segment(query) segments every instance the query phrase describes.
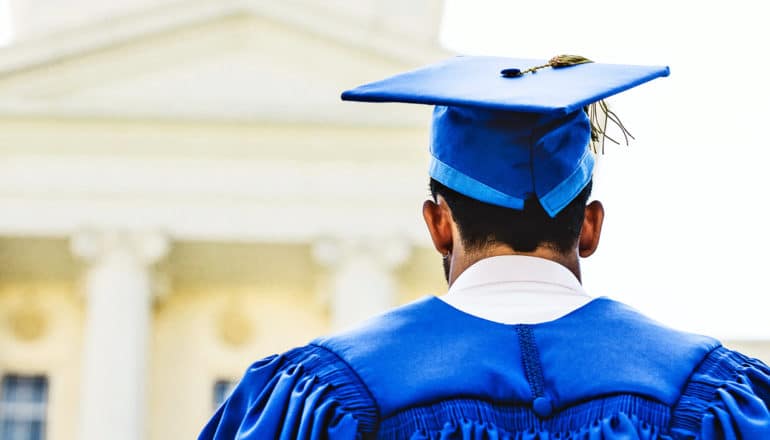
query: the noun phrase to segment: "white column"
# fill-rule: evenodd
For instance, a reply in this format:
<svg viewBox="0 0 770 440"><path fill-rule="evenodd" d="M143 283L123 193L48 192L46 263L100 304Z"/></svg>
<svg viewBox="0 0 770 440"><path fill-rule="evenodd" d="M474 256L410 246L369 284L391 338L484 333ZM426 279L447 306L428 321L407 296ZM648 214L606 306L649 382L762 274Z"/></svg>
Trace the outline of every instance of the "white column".
<svg viewBox="0 0 770 440"><path fill-rule="evenodd" d="M330 300L333 327L337 329L346 327L381 312L395 305L398 285L393 271L408 258L410 251L409 246L404 242L396 240L368 241L324 240L317 243L314 248L315 259L329 270L329 282L324 287Z"/></svg>
<svg viewBox="0 0 770 440"><path fill-rule="evenodd" d="M166 254L169 243L162 235L147 233L111 232L83 232L74 236L71 245L73 253L88 263L85 273L86 314L82 374L81 394L80 440L93 440L109 438L113 440L140 440L147 437L145 423L147 406L145 389L152 296L152 282L150 266Z"/></svg>

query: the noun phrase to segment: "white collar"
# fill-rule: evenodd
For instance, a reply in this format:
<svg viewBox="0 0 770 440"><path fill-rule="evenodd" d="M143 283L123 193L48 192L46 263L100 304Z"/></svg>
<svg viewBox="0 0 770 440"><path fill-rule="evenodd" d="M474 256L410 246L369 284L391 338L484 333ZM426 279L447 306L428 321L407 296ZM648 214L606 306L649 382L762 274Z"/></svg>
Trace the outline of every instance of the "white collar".
<svg viewBox="0 0 770 440"><path fill-rule="evenodd" d="M553 261L537 257L508 255L487 258L477 262L465 270L454 282L446 294L439 299L460 310L484 319L507 324L544 322L559 318L584 305L591 300L576 277L567 268Z"/></svg>

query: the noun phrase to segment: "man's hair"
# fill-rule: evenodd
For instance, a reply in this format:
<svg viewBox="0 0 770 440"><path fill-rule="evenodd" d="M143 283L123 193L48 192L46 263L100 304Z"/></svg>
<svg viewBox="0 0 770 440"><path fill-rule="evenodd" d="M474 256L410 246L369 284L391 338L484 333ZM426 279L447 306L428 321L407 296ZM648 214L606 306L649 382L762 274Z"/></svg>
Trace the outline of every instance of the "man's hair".
<svg viewBox="0 0 770 440"><path fill-rule="evenodd" d="M591 193L592 181L562 210L553 218L549 216L535 197L528 198L525 202L523 210L515 210L485 203L458 193L435 180L430 179L430 189L434 202L440 194L449 206L454 220L458 226L463 244L469 250L480 250L491 244L504 244L519 252L531 252L541 245L565 254L576 246L584 218L586 205Z"/></svg>

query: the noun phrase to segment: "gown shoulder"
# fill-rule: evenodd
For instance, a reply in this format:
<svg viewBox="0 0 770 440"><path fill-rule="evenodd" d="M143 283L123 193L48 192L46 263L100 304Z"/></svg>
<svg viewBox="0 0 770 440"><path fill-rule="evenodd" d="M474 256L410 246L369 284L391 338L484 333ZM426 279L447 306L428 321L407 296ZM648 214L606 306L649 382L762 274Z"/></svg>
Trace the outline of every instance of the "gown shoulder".
<svg viewBox="0 0 770 440"><path fill-rule="evenodd" d="M219 408L200 434L199 440L252 440L272 438L305 440L328 439L339 439L344 440L361 438L362 433L374 431L378 416L371 395L352 369L333 352L317 345L310 344L281 354L270 356L251 365L226 401Z"/></svg>
<svg viewBox="0 0 770 440"><path fill-rule="evenodd" d="M770 368L761 361L724 347L719 347L708 354L691 376L677 404L673 409L671 431L675 439L723 440L762 439L770 439Z"/></svg>
<svg viewBox="0 0 770 440"><path fill-rule="evenodd" d="M550 438L606 440L717 440L770 439L770 369L760 361L728 349L712 338L678 332L663 327L621 304L602 299L550 324L508 326L487 321L457 312L434 298L403 306L355 328L254 363L199 436L199 440L262 439L349 439L392 438L463 440L500 438L537 440Z"/></svg>

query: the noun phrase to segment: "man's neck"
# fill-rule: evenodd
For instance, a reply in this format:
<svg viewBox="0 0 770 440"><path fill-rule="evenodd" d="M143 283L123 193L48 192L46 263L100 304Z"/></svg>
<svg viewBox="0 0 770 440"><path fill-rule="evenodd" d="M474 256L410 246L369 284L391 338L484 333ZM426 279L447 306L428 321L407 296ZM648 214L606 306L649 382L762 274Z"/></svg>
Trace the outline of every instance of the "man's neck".
<svg viewBox="0 0 770 440"><path fill-rule="evenodd" d="M484 259L497 256L510 255L519 255L537 257L550 260L562 265L572 272L578 280L582 282L579 261L577 257L577 253L573 251L566 255L551 248L542 246L537 248L531 252L517 252L505 245L486 246L483 250L464 251L459 255L453 256L451 263L448 282L450 287L460 275L471 266L477 262Z"/></svg>

